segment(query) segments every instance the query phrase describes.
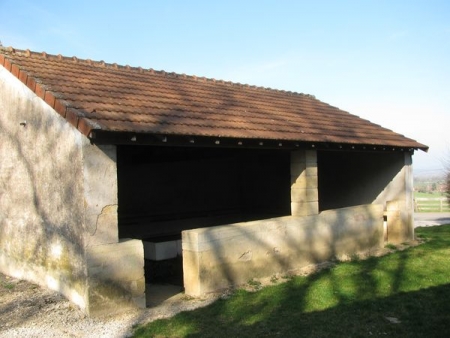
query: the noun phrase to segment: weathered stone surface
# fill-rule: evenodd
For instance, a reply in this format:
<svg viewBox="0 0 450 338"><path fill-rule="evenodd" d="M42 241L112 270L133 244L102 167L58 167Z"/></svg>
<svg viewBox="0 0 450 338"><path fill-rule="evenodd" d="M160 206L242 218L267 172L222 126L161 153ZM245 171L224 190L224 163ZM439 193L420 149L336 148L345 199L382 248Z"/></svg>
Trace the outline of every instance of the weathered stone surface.
<svg viewBox="0 0 450 338"><path fill-rule="evenodd" d="M412 157L411 153L406 152L397 160L403 165L400 170L389 182L372 203L383 204L385 208L387 219L387 242L397 244L414 239L414 225L413 214L414 210L413 199L413 185L412 162Z"/></svg>
<svg viewBox="0 0 450 338"><path fill-rule="evenodd" d="M85 283L83 221L84 223L82 167L83 157L81 147L83 143L89 144L88 140L72 127L57 113L16 78L0 66L0 232L0 271L18 278L26 279L60 292L80 307L85 308Z"/></svg>
<svg viewBox="0 0 450 338"><path fill-rule="evenodd" d="M307 202L292 202L291 205L291 214L294 216L306 216L315 215L319 213L318 205L317 201L311 202L305 201Z"/></svg>
<svg viewBox="0 0 450 338"><path fill-rule="evenodd" d="M318 214L319 210L318 199L318 187L317 164L317 156L316 151L302 150L291 152L291 215L296 216L305 216Z"/></svg>
<svg viewBox="0 0 450 338"><path fill-rule="evenodd" d="M317 202L318 200L318 193L317 189L305 189L293 187L292 189L291 187L291 201L294 202Z"/></svg>
<svg viewBox="0 0 450 338"><path fill-rule="evenodd" d="M117 181L116 150L116 146L93 146L89 144L82 147L83 153L83 171L84 193L85 221L85 226L87 234L86 241L87 246L118 242L118 223L117 208L118 204Z"/></svg>
<svg viewBox="0 0 450 338"><path fill-rule="evenodd" d="M102 300L107 299L113 304L132 303L141 306L145 303L143 269L143 250L129 249L130 244L118 243L116 146L98 146L94 145L26 86L0 66L0 259L0 271L15 277L28 280L61 293L88 313L95 313L98 308L108 308ZM115 250L101 246L110 242ZM120 306L109 308L117 311Z"/></svg>
<svg viewBox="0 0 450 338"><path fill-rule="evenodd" d="M144 259L143 246L141 240L125 240L119 243L93 246L88 248L87 253L88 287L88 311L90 315L100 315L123 311L128 307L136 306L145 307L145 289L144 266Z"/></svg>
<svg viewBox="0 0 450 338"><path fill-rule="evenodd" d="M196 296L234 285L245 283L250 279L269 277L278 273L285 273L308 265L322 262L333 258L377 249L383 246L383 205L366 205L329 211L307 217L296 217L290 216L230 225L183 231L183 264L185 289L187 294Z"/></svg>
<svg viewBox="0 0 450 338"><path fill-rule="evenodd" d="M412 240L414 237L414 233L413 226L410 215L406 212L406 208L405 201L401 200L395 201L388 201L386 214L387 218L387 236L388 242L394 244L398 244Z"/></svg>

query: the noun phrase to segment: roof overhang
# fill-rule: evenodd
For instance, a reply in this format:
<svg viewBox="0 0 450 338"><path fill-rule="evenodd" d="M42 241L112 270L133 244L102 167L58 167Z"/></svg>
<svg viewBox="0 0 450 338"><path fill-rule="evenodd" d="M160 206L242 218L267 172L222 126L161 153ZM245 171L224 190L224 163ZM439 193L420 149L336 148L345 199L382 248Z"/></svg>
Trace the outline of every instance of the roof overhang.
<svg viewBox="0 0 450 338"><path fill-rule="evenodd" d="M115 145L158 146L181 147L203 147L230 148L295 150L296 149L324 150L345 151L408 152L412 153L420 148L401 147L385 145L339 143L294 141L290 140L260 139L256 138L234 138L215 136L182 135L164 134L153 134L129 132L114 132L98 130L92 130L88 136L91 142L98 145ZM427 151L428 147L420 150Z"/></svg>

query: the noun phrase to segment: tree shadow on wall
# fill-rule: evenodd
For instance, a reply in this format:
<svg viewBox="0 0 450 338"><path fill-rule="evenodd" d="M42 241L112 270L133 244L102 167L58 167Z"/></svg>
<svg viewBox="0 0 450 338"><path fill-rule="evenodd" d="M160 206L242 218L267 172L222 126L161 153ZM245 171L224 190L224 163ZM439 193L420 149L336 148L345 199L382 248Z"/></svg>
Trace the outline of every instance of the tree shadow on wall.
<svg viewBox="0 0 450 338"><path fill-rule="evenodd" d="M82 226L83 206L79 204L79 198L82 187L82 171L73 163L81 161L79 148L74 144L68 145L66 140L68 129L61 123L54 123L53 117L44 117L37 114L32 118L27 119L28 123L24 126L14 125L14 117L8 121L0 119L2 154L7 153L7 158L1 162L0 205L2 209L0 221L0 251L8 264L1 267L2 271L15 277L27 280L63 293L67 290L67 284L84 283L85 273L80 263L84 254ZM21 117L21 112L17 110L16 115ZM26 322L27 318L21 318L21 321Z"/></svg>
<svg viewBox="0 0 450 338"><path fill-rule="evenodd" d="M448 323L450 319L450 278L447 272L448 266L444 267L431 260L436 259L427 255L425 248L419 246L378 258L374 257L363 260L345 262L305 277L296 277L282 284L273 287L269 286L258 292L250 292L239 290L230 297L220 299L208 307L180 314L170 320L170 327L183 327L186 336L192 337L265 336L300 337L360 337L377 336L400 337L448 337L450 333ZM449 241L433 239L433 250L448 250ZM154 335L170 329L163 321L151 328ZM137 334L146 331L144 326ZM430 264L436 265L430 269Z"/></svg>

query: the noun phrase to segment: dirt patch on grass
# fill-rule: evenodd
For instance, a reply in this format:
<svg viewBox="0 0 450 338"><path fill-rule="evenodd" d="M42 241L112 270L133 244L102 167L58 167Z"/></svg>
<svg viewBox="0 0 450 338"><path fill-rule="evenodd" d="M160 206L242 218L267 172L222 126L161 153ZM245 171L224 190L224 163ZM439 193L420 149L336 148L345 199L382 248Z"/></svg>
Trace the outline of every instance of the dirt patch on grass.
<svg viewBox="0 0 450 338"><path fill-rule="evenodd" d="M0 274L0 337L40 337L126 337L131 336L133 329L136 325L146 323L157 319L170 317L182 311L186 311L210 304L215 298L209 297L198 299L193 299L186 297L181 293L163 301L159 304L151 308L130 310L119 315L101 318L91 318L87 316L78 308L61 295L56 292L43 288L37 285Z"/></svg>

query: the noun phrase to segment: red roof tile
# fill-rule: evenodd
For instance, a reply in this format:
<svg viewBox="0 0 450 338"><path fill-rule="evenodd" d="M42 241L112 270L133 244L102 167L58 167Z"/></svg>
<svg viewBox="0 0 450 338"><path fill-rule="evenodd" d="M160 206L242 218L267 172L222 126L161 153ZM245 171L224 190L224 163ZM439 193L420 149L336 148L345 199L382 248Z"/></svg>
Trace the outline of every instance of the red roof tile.
<svg viewBox="0 0 450 338"><path fill-rule="evenodd" d="M99 130L110 132L128 132L185 136L201 136L252 139L283 140L301 142L314 142L401 147L428 150L427 146L322 102L308 95L177 74L92 61L7 48L0 48L0 64L14 75L88 137L92 131Z"/></svg>

